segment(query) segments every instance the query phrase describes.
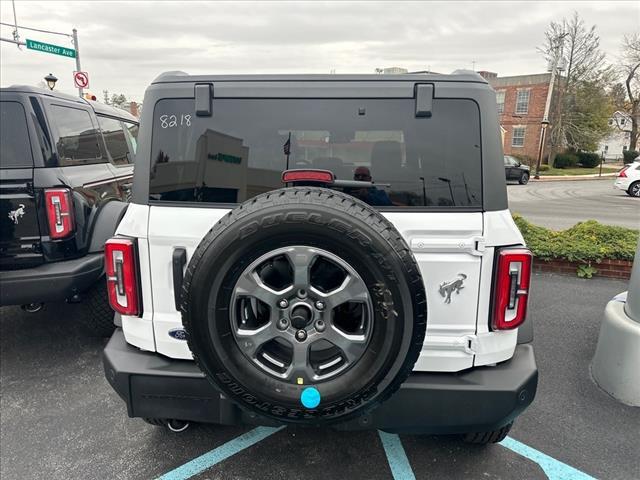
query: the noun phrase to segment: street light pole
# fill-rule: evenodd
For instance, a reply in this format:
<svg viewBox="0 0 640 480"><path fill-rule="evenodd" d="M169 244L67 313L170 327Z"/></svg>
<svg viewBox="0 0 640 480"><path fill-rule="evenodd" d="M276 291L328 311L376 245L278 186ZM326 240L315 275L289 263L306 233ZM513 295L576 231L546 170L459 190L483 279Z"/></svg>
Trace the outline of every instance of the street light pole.
<svg viewBox="0 0 640 480"><path fill-rule="evenodd" d="M76 54L75 58L76 62L76 71L81 71L80 55L78 39L77 30L75 27L72 32L73 32L73 41ZM80 97L83 98L83 88L79 86L78 91Z"/></svg>

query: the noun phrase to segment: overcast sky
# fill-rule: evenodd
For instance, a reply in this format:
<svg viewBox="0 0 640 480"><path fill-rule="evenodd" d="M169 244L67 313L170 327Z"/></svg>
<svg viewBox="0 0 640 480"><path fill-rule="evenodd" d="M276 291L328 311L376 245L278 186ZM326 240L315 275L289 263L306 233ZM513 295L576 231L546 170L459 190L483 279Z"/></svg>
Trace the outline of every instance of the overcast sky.
<svg viewBox="0 0 640 480"><path fill-rule="evenodd" d="M376 67L400 66L413 70L429 69L446 74L457 68L473 68L498 72L500 76L544 72L547 66L536 49L542 42L545 28L550 21L570 16L575 9L589 25L596 24L608 61L615 62L622 35L638 30L640 23L640 2L589 1L585 2L393 2L326 3L262 2L207 3L187 2L37 2L15 1L18 25L70 33L73 27L78 28L82 67L90 76L90 91L101 98L104 88L141 102L146 87L160 72L171 70L181 70L191 73L329 73L373 73ZM73 59L22 49L6 42L0 42L0 82L2 86L17 84L37 85L49 71L59 78L58 88L73 94L72 71L76 68ZM71 47L70 38L22 30L21 37ZM13 23L11 1L1 1L0 14L2 22ZM1 26L1 37L12 38L12 27Z"/></svg>

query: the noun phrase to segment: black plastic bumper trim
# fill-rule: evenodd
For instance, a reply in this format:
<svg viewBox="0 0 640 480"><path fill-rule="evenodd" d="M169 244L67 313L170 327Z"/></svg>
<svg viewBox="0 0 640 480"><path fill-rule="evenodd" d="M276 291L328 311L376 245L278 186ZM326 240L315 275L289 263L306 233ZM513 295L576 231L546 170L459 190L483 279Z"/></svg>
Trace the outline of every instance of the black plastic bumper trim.
<svg viewBox="0 0 640 480"><path fill-rule="evenodd" d="M88 289L103 275L103 253L95 253L77 259L45 264L32 268L7 271L0 271L0 305L12 305L63 300Z"/></svg>
<svg viewBox="0 0 640 480"><path fill-rule="evenodd" d="M494 367L477 367L460 373L412 373L397 393L372 412L347 423L336 425L337 430L355 430L375 428L398 433L447 434L488 431L500 428L522 413L533 400L536 392L538 374L532 345L517 345L513 358ZM155 353L143 352L127 344L121 329L117 329L104 350L103 361L107 380L125 402L130 417L167 418L231 425L249 424L254 425L278 425L274 421L243 410L216 390L192 361L170 359Z"/></svg>

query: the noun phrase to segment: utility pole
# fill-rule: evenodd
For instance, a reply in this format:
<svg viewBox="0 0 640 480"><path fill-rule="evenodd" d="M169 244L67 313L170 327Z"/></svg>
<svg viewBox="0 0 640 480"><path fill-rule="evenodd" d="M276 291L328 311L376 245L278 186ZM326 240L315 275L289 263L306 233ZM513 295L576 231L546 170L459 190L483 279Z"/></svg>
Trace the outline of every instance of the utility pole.
<svg viewBox="0 0 640 480"><path fill-rule="evenodd" d="M563 41L566 34L562 34L558 39L551 68L551 72L543 117L541 123L540 140L535 173L534 178L539 179L540 166L544 151L546 140L546 133L549 123L549 114L558 64L561 60L562 55L558 52L562 52L559 42Z"/></svg>
<svg viewBox="0 0 640 480"><path fill-rule="evenodd" d="M20 49L21 43L18 29L16 12L15 5L15 0L12 0L12 4L14 21L14 25L15 27L13 33L13 38L16 44L18 49Z"/></svg>
<svg viewBox="0 0 640 480"><path fill-rule="evenodd" d="M80 55L78 39L77 30L76 28L73 28L72 33L73 31L73 42L76 53L76 58L75 56L76 64L76 71L81 71ZM79 86L78 91L80 98L83 98L83 88Z"/></svg>

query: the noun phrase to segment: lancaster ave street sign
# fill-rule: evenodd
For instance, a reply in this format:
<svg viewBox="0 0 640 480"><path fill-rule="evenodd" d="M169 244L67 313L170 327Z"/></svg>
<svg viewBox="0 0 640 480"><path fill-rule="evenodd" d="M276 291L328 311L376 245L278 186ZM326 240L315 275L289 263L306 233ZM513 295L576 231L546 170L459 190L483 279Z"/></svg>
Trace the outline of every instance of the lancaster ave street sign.
<svg viewBox="0 0 640 480"><path fill-rule="evenodd" d="M41 42L28 39L26 39L26 43L27 49L37 50L42 52L54 54L71 58L76 58L76 53L75 49L68 48L64 47Z"/></svg>

